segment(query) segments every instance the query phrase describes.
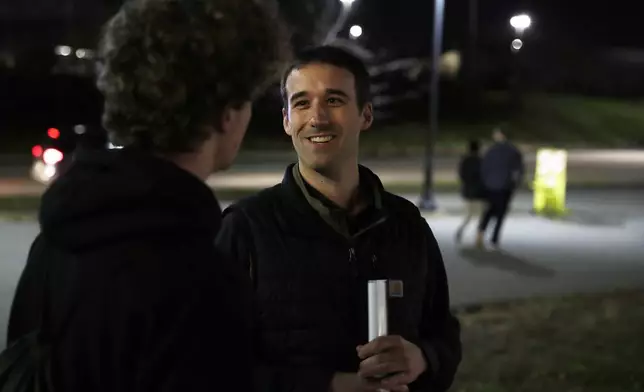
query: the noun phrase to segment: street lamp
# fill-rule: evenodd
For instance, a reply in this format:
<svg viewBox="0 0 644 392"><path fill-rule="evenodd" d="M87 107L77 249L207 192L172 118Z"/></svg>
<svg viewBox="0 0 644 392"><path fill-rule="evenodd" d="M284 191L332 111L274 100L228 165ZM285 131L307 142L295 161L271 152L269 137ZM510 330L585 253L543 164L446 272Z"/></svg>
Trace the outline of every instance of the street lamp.
<svg viewBox="0 0 644 392"><path fill-rule="evenodd" d="M64 45L60 45L55 48L55 53L60 56L66 57L70 55L72 53L72 49L70 46Z"/></svg>
<svg viewBox="0 0 644 392"><path fill-rule="evenodd" d="M350 28L349 32L351 37L355 39L359 38L362 35L363 31L362 27L358 25L354 25Z"/></svg>
<svg viewBox="0 0 644 392"><path fill-rule="evenodd" d="M429 129L426 137L424 171L424 181L418 208L426 210L433 211L437 209L433 186L433 165L434 149L438 133L439 88L440 76L440 63L442 47L445 4L445 0L434 0L434 11L433 36L431 65L431 78L429 92L429 110L430 114Z"/></svg>
<svg viewBox="0 0 644 392"><path fill-rule="evenodd" d="M524 31L530 27L532 22L530 16L526 14L520 14L513 16L510 20L510 24L515 30L518 35L522 35Z"/></svg>
<svg viewBox="0 0 644 392"><path fill-rule="evenodd" d="M514 52L518 52L523 46L523 42L522 40L517 38L512 41L512 49Z"/></svg>
<svg viewBox="0 0 644 392"><path fill-rule="evenodd" d="M352 8L352 6L355 0L340 0L342 6L339 15L331 29L327 33L323 41L323 44L326 45L330 44L336 40L337 36L344 26L350 15Z"/></svg>

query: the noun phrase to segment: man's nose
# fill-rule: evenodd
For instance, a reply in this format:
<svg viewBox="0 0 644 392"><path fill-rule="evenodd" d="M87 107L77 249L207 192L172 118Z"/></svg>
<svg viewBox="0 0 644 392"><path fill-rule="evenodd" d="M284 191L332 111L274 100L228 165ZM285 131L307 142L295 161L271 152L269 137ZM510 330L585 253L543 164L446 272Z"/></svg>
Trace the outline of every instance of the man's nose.
<svg viewBox="0 0 644 392"><path fill-rule="evenodd" d="M317 103L312 106L312 113L310 121L312 126L317 127L322 127L329 124L330 120L328 112L326 107L321 104Z"/></svg>

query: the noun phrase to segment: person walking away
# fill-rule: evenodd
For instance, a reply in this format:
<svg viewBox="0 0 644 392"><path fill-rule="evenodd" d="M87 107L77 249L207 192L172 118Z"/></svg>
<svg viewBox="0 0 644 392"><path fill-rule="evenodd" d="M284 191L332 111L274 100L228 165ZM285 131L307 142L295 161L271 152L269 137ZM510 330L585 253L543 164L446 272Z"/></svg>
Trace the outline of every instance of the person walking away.
<svg viewBox="0 0 644 392"><path fill-rule="evenodd" d="M476 217L480 218L482 214L485 201L485 195L484 188L481 177L481 168L480 145L478 141L474 140L469 142L469 149L468 154L463 156L459 164L459 176L461 183L461 196L465 202L466 210L465 218L457 230L456 235L456 242L460 244L462 241L463 233L471 220Z"/></svg>
<svg viewBox="0 0 644 392"><path fill-rule="evenodd" d="M284 130L291 139L299 160L287 167L281 183L235 204L226 210L217 243L221 251L247 270L255 288L257 350L255 372L257 391L274 392L342 392L388 390L392 392L411 391L443 392L449 389L461 359L460 326L450 310L448 282L441 251L433 233L415 205L385 190L380 180L372 171L358 164L359 136L370 127L373 120L369 75L361 60L340 48L325 46L304 50L282 77L283 118ZM389 335L369 341L367 287L370 279L389 279Z"/></svg>
<svg viewBox="0 0 644 392"><path fill-rule="evenodd" d="M481 165L481 173L486 192L488 204L479 224L476 245L483 249L485 233L490 221L494 218L496 222L491 240L492 246L499 247L501 231L514 193L523 181L524 171L524 166L522 154L508 139L505 133L497 128L493 133L494 143L484 155Z"/></svg>
<svg viewBox="0 0 644 392"><path fill-rule="evenodd" d="M36 331L46 338L52 390L69 392L250 391L253 385L247 375L252 362L250 297L244 271L230 263L216 250L214 240L221 224L221 210L212 190L204 183L211 174L231 166L251 118L251 102L282 66L282 37L278 34L280 22L258 2L231 0L134 0L126 2L105 28L100 47L98 86L104 97L103 123L111 141L124 149L79 151L70 168L44 193L39 214L40 231L31 248L12 304L7 342L23 342Z"/></svg>

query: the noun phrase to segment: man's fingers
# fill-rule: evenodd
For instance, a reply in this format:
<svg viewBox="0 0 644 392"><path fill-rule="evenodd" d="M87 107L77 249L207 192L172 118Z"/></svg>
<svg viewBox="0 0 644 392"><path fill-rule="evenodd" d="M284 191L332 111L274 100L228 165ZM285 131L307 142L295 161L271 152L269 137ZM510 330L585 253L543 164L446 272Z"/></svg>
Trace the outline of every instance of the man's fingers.
<svg viewBox="0 0 644 392"><path fill-rule="evenodd" d="M384 383L381 381L365 380L363 379L361 387L359 392L409 392L408 384L400 384Z"/></svg>
<svg viewBox="0 0 644 392"><path fill-rule="evenodd" d="M396 385L384 384L380 381L363 379L361 385L359 389L360 392L381 392L385 391L388 392L408 392L409 390L407 386L402 384Z"/></svg>
<svg viewBox="0 0 644 392"><path fill-rule="evenodd" d="M401 372L381 380L381 382L385 389L393 390L397 387L401 386L405 386L414 381L410 378L409 373L405 372Z"/></svg>
<svg viewBox="0 0 644 392"><path fill-rule="evenodd" d="M404 357L400 357L389 354L381 354L370 358L369 358L361 363L358 373L360 377L367 378L378 378L392 374L409 371L407 363Z"/></svg>
<svg viewBox="0 0 644 392"><path fill-rule="evenodd" d="M379 337L370 342L365 345L357 347L358 355L362 360L380 353L386 351L399 348L402 349L403 347L403 342L400 336L393 335L391 336L385 336Z"/></svg>

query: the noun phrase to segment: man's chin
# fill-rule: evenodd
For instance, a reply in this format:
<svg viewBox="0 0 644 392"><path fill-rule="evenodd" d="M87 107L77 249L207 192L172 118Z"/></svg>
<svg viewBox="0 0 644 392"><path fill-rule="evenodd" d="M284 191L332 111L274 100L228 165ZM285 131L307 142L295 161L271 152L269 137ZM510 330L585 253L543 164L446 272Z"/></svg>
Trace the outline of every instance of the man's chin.
<svg viewBox="0 0 644 392"><path fill-rule="evenodd" d="M338 165L334 162L330 160L319 160L310 163L312 164L307 165L310 169L320 174L325 175L330 175L335 173Z"/></svg>

